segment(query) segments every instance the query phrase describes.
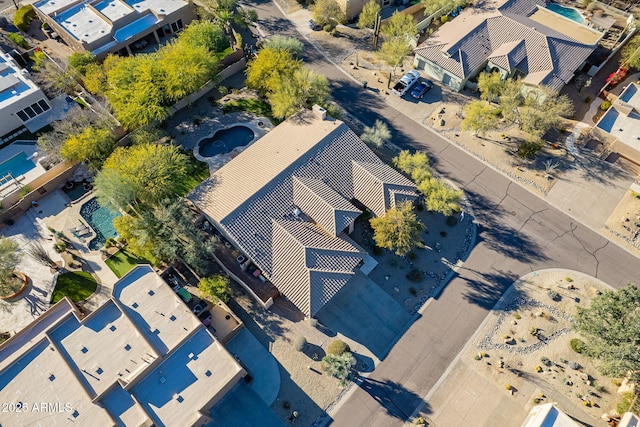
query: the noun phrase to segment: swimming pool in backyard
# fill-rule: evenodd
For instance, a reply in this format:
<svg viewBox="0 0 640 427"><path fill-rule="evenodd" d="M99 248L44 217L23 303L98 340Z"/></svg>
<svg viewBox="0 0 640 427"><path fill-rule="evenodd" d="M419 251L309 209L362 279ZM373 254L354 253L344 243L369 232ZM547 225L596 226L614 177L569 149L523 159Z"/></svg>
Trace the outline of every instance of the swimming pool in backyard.
<svg viewBox="0 0 640 427"><path fill-rule="evenodd" d="M580 24L584 23L584 19L579 11L573 8L563 6L556 3L549 3L546 8L571 20Z"/></svg>
<svg viewBox="0 0 640 427"><path fill-rule="evenodd" d="M228 153L235 148L247 145L255 138L255 134L253 130L246 126L240 125L235 125L225 129L217 130L211 137L201 139L198 145L199 154L204 157L212 157L219 154Z"/></svg>
<svg viewBox="0 0 640 427"><path fill-rule="evenodd" d="M80 209L80 214L97 235L89 242L89 250L98 250L103 246L108 238L115 238L117 233L113 224L114 219L122 215L118 212L112 212L109 208L100 206L96 197L83 204Z"/></svg>
<svg viewBox="0 0 640 427"><path fill-rule="evenodd" d="M0 164L0 178L3 178L11 173L12 178L16 178L35 168L36 166L34 162L30 160L25 152L22 151L5 161Z"/></svg>

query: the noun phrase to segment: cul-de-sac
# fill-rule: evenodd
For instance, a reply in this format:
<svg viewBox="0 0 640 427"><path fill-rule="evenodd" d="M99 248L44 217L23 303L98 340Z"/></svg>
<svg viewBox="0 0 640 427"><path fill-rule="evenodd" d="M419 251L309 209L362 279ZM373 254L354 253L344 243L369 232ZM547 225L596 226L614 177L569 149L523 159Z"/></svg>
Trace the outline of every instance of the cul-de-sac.
<svg viewBox="0 0 640 427"><path fill-rule="evenodd" d="M0 427L291 427L639 427L640 417L640 0L0 0Z"/></svg>

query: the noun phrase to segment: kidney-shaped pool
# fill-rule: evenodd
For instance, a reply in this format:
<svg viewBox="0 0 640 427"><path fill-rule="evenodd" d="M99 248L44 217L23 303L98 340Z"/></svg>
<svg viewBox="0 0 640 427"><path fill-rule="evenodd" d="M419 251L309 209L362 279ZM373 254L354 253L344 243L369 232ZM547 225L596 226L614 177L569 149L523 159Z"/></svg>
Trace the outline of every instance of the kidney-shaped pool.
<svg viewBox="0 0 640 427"><path fill-rule="evenodd" d="M236 125L229 128L216 131L211 137L200 139L198 153L204 157L211 157L220 154L229 152L235 148L247 145L254 139L255 135L253 131L248 127L241 125Z"/></svg>

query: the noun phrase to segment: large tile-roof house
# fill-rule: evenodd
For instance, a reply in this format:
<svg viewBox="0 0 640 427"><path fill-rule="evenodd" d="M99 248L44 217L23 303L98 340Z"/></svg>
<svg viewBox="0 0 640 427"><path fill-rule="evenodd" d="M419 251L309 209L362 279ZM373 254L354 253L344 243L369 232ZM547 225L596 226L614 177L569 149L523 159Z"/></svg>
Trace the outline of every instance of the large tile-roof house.
<svg viewBox="0 0 640 427"><path fill-rule="evenodd" d="M210 411L240 380L247 373L162 279L148 266L137 266L115 284L112 297L95 311L83 318L72 302L65 297L27 327L0 346L0 398L11 410L2 414L2 425L10 426L43 425L114 426L201 426L212 421Z"/></svg>
<svg viewBox="0 0 640 427"><path fill-rule="evenodd" d="M498 0L493 5L480 10L470 7L461 12L454 20L445 24L431 37L415 49L415 66L456 91L463 89L469 80L483 70L500 72L503 78L512 77L521 77L524 83L534 86L543 85L558 91L573 78L575 72L583 67L602 35L593 29L564 17L546 8L547 0L508 0L500 4Z"/></svg>
<svg viewBox="0 0 640 427"><path fill-rule="evenodd" d="M379 216L399 203L416 198L415 184L381 161L343 122L324 117L323 110L314 107L314 112L304 111L279 125L224 166L191 193L188 197L232 244L251 260L274 285L306 315L312 316L348 282L367 253L350 239L345 230L349 231L364 206Z"/></svg>

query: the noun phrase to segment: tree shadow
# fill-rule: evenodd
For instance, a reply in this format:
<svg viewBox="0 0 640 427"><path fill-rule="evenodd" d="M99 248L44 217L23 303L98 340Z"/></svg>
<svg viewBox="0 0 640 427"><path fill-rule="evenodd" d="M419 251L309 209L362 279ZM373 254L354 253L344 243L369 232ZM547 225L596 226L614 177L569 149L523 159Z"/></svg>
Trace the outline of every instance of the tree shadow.
<svg viewBox="0 0 640 427"><path fill-rule="evenodd" d="M478 272L462 267L458 272L459 277L467 282L469 290L463 294L463 298L469 302L489 310L493 308L508 288L517 280L519 276L513 273L500 271L485 273ZM517 288L514 288L510 297L517 298L520 292Z"/></svg>
<svg viewBox="0 0 640 427"><path fill-rule="evenodd" d="M420 406L423 414L431 414L432 410L429 404L412 391L408 390L400 384L390 380L380 381L373 379L360 376L356 376L355 381L356 385L366 392L381 406L385 408L388 415L399 420L407 421L415 409Z"/></svg>
<svg viewBox="0 0 640 427"><path fill-rule="evenodd" d="M315 344L309 343L308 342L303 352L306 356L315 361L318 361L325 357L326 354L323 348Z"/></svg>
<svg viewBox="0 0 640 427"><path fill-rule="evenodd" d="M369 372L373 372L375 368L375 363L371 357L356 352L352 352L352 354L356 360L356 364L354 368L356 371L368 373Z"/></svg>
<svg viewBox="0 0 640 427"><path fill-rule="evenodd" d="M534 261L542 261L548 259L540 245L530 237L509 225L509 217L528 215L530 219L536 213L531 211L522 213L514 212L508 212L479 193L467 190L467 195L476 212L490 212L490 214L482 215L477 224L476 245L483 243L491 250L517 261L527 263Z"/></svg>

